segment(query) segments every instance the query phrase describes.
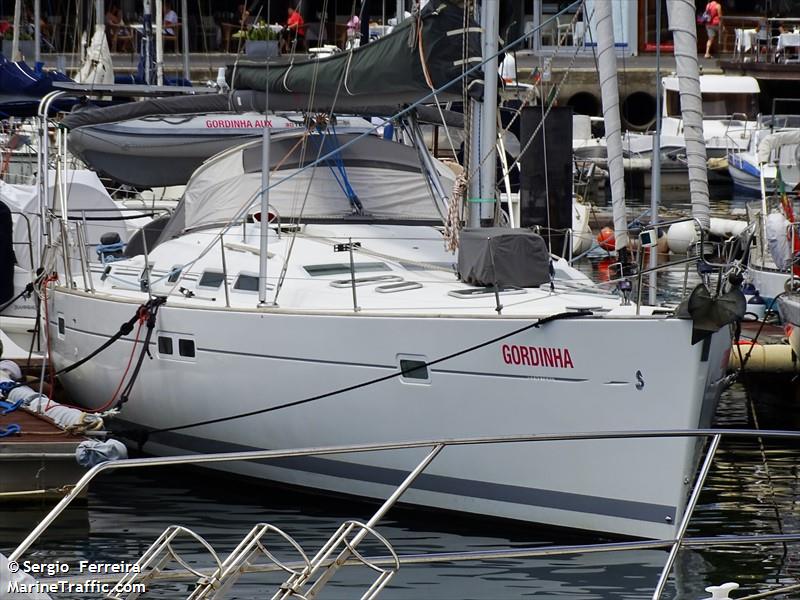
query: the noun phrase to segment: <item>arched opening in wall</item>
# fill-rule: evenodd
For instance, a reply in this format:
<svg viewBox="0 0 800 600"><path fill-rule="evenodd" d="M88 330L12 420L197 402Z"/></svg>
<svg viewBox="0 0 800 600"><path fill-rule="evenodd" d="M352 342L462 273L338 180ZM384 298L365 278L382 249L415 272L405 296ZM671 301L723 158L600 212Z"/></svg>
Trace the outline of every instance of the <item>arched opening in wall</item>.
<svg viewBox="0 0 800 600"><path fill-rule="evenodd" d="M656 113L656 99L649 93L642 91L638 91L632 93L625 97L621 104L621 110L623 123L628 129L639 130L647 130L654 124Z"/></svg>
<svg viewBox="0 0 800 600"><path fill-rule="evenodd" d="M587 92L578 92L568 99L567 105L573 108L574 113L591 116L599 116L601 112L600 100L594 94Z"/></svg>

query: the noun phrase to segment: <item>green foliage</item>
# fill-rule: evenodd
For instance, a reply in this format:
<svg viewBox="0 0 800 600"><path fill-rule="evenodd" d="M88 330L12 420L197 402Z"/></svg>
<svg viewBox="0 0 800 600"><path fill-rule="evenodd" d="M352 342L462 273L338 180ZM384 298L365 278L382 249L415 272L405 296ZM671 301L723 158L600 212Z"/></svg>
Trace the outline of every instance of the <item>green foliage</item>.
<svg viewBox="0 0 800 600"><path fill-rule="evenodd" d="M34 39L32 35L26 32L21 32L19 36L19 41L31 41ZM5 33L3 37L4 40L11 41L13 40L13 28L9 28Z"/></svg>
<svg viewBox="0 0 800 600"><path fill-rule="evenodd" d="M279 35L270 29L269 25L263 20L261 20L255 24L247 31L246 38L247 40L256 41L270 41L279 39Z"/></svg>

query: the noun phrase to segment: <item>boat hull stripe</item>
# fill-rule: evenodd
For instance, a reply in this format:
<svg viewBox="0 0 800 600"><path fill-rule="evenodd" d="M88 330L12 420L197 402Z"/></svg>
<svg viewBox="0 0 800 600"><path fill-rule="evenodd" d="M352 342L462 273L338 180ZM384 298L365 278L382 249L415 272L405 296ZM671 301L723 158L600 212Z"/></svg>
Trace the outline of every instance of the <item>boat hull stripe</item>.
<svg viewBox="0 0 800 600"><path fill-rule="evenodd" d="M412 487L418 490L517 504L658 523L666 523L667 516L674 523L677 508L658 504L599 497L581 494L459 478L428 473L422 473ZM409 473L403 470L311 456L252 461L302 472L397 487ZM176 432L165 432L155 435L150 441L174 448L199 453L245 452L264 449L240 444L198 437ZM132 430L149 429L117 418L116 422Z"/></svg>

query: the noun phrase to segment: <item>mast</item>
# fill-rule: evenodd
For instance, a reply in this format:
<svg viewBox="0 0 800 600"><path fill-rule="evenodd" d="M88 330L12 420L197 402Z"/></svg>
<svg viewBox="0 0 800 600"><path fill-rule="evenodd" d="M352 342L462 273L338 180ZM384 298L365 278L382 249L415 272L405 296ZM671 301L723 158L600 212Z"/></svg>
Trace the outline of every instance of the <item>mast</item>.
<svg viewBox="0 0 800 600"><path fill-rule="evenodd" d="M498 14L499 8L497 0L484 0L481 5L480 20L482 35L482 57L484 61L483 101L471 100L471 117L469 125L470 145L468 172L470 174L468 195L471 201L469 208L469 228L479 227L484 213L484 204L495 197L496 155L495 151L497 135L496 115L497 111L497 84Z"/></svg>
<svg viewBox="0 0 800 600"><path fill-rule="evenodd" d="M597 35L598 65L608 159L608 166L611 186L613 219L616 249L620 256L620 262L626 264L629 245L626 214L624 179L623 152L615 47L612 8L610 0L602 0L593 4Z"/></svg>
<svg viewBox="0 0 800 600"><path fill-rule="evenodd" d="M34 50L35 63L39 63L41 59L41 0L34 0L34 36L35 52Z"/></svg>
<svg viewBox="0 0 800 600"><path fill-rule="evenodd" d="M710 210L707 174L707 159L703 125L702 101L699 77L699 70L697 54L697 38L695 18L695 0L667 0L669 27L673 34L676 69L679 82L680 103L684 126L684 135L689 175L689 186L692 205L692 215L697 219L704 230L710 228Z"/></svg>
<svg viewBox="0 0 800 600"><path fill-rule="evenodd" d="M13 37L12 40L12 55L11 60L15 61L19 60L19 34L21 19L21 4L22 0L16 0L14 7Z"/></svg>
<svg viewBox="0 0 800 600"><path fill-rule="evenodd" d="M266 305L268 262L269 209L270 161L270 148L271 138L269 110L269 87L265 85L264 116L264 124L262 138L261 190L260 203L260 231L258 284L259 306ZM266 65L267 73L269 70L269 64ZM275 304L275 298L272 303Z"/></svg>
<svg viewBox="0 0 800 600"><path fill-rule="evenodd" d="M484 66L484 81L483 104L481 112L481 151L479 155L481 161L480 194L481 203L480 205L482 213L484 202L495 199L496 185L497 104L498 57L499 17L499 5L498 0L483 0L481 18Z"/></svg>
<svg viewBox="0 0 800 600"><path fill-rule="evenodd" d="M658 212L661 196L661 158L660 149L661 145L662 117L661 62L661 22L662 0L656 0L656 116L656 126L653 138L651 188L651 224L656 224L658 220ZM656 304L657 288L657 274L654 270L649 274L649 293L648 300L651 307ZM657 246L651 248L648 267L653 270L657 266Z"/></svg>
<svg viewBox="0 0 800 600"><path fill-rule="evenodd" d="M151 0L144 0L143 13L143 31L142 44L143 68L144 80L147 85L151 85L151 73L152 75L151 62L152 58L151 53L152 31L152 9Z"/></svg>
<svg viewBox="0 0 800 600"><path fill-rule="evenodd" d="M155 17L156 35L156 71L157 85L162 86L163 84L163 6L162 0L155 0L155 9L156 13Z"/></svg>
<svg viewBox="0 0 800 600"><path fill-rule="evenodd" d="M270 168L270 128L268 124L269 118L265 110L265 124L263 128L262 143L262 161L260 209L260 241L258 290L259 296L259 305L264 305L268 302L266 298L267 290L268 250L269 218L269 200Z"/></svg>
<svg viewBox="0 0 800 600"><path fill-rule="evenodd" d="M105 28L105 21L104 0L95 0L95 20L96 30L100 28L100 27Z"/></svg>
<svg viewBox="0 0 800 600"><path fill-rule="evenodd" d="M181 29L183 52L183 76L185 80L190 81L189 49L188 10L188 0L181 0Z"/></svg>

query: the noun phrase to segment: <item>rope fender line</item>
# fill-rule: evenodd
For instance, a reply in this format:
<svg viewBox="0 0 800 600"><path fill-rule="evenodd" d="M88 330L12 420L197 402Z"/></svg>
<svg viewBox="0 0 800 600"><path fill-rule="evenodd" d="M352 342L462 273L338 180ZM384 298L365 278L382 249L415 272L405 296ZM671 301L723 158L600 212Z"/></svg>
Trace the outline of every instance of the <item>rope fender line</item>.
<svg viewBox="0 0 800 600"><path fill-rule="evenodd" d="M84 358L66 367L55 372L54 376L62 375L70 372L78 368L107 349L115 342L132 332L137 322L147 320L148 328L148 335L146 339L149 342L155 322L155 317L160 306L166 303L166 296L155 296L137 308L134 315L127 321L121 324L117 332L97 348Z"/></svg>
<svg viewBox="0 0 800 600"><path fill-rule="evenodd" d="M150 305L147 309L146 314L142 317L145 322L147 327L147 331L137 363L129 380L122 392L120 396L119 406L127 402L132 391L146 356L152 360L152 355L149 349L153 332L155 328L156 321L159 308L166 302L166 297L162 296L157 296L150 301Z"/></svg>

